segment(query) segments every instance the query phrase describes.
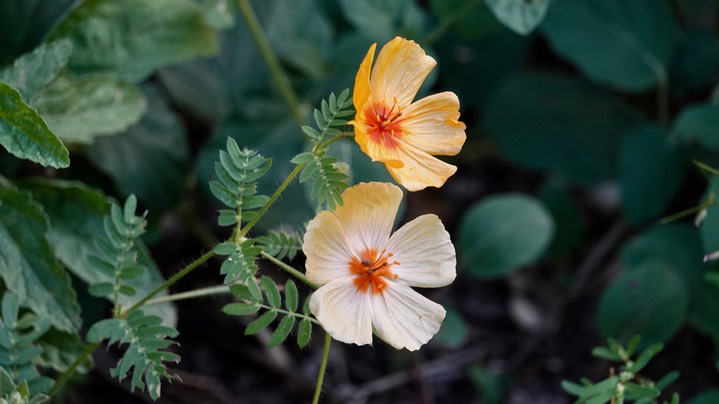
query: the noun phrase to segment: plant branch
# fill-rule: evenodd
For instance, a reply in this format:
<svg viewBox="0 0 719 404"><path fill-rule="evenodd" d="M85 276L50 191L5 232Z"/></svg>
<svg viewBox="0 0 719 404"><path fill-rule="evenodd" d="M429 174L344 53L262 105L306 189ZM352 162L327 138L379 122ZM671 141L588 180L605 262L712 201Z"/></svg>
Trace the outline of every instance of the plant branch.
<svg viewBox="0 0 719 404"><path fill-rule="evenodd" d="M262 257L270 261L276 265L301 281L313 289L317 289L319 287L308 280L305 275L293 267L276 258L269 254L264 251L261 252Z"/></svg>
<svg viewBox="0 0 719 404"><path fill-rule="evenodd" d="M160 292L170 287L192 271L208 260L216 255L215 251L211 250L206 253L188 265L169 279L159 286L145 297L134 304L130 308L125 310L121 313L121 317L124 317L132 311L143 305Z"/></svg>
<svg viewBox="0 0 719 404"><path fill-rule="evenodd" d="M49 392L47 396L54 397L67 382L72 376L80 365L87 360L90 355L95 351L100 344L101 343L97 342L86 346L83 351L67 369L66 371L61 374Z"/></svg>
<svg viewBox="0 0 719 404"><path fill-rule="evenodd" d="M277 58L261 28L259 21L249 1L250 0L236 0L250 32L258 47L262 56L291 111L294 119L300 127L304 123L302 117L299 99L295 93Z"/></svg>
<svg viewBox="0 0 719 404"><path fill-rule="evenodd" d="M314 404L318 404L321 392L329 354L332 339L328 333L326 333L325 337L323 353L322 359L319 370L318 375L315 391L312 403Z"/></svg>

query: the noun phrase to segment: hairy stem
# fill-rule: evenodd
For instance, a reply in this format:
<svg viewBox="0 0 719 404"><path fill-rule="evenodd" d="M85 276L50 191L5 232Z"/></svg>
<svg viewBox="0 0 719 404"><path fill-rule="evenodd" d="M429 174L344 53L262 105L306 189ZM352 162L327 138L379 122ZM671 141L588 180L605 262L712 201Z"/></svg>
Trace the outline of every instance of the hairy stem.
<svg viewBox="0 0 719 404"><path fill-rule="evenodd" d="M325 338L324 344L323 355L319 370L318 375L315 391L312 403L314 404L318 404L322 388L326 368L332 339L328 333L326 333Z"/></svg>
<svg viewBox="0 0 719 404"><path fill-rule="evenodd" d="M308 280L305 275L293 267L274 257L266 252L262 251L261 256L270 261L291 275L295 277L313 289L317 289L319 287Z"/></svg>
<svg viewBox="0 0 719 404"><path fill-rule="evenodd" d="M233 284L227 284L196 289L184 292L153 298L145 302L145 306L168 302L184 300L207 296L230 293L230 286Z"/></svg>
<svg viewBox="0 0 719 404"><path fill-rule="evenodd" d="M154 290L142 299L137 302L128 309L124 310L121 315L123 317L144 304L156 295L174 284L205 262L216 255L215 251L211 250L206 253L188 265Z"/></svg>
<svg viewBox="0 0 719 404"><path fill-rule="evenodd" d="M277 58L261 28L259 21L249 1L250 0L237 0L237 3L250 32L258 47L262 56L291 111L293 117L297 124L301 126L303 122L300 106L299 99L295 93Z"/></svg>
<svg viewBox="0 0 719 404"><path fill-rule="evenodd" d="M47 396L53 397L57 394L72 376L80 365L88 359L88 358L101 343L97 342L87 346L83 351L68 368L65 372L61 374L49 392Z"/></svg>

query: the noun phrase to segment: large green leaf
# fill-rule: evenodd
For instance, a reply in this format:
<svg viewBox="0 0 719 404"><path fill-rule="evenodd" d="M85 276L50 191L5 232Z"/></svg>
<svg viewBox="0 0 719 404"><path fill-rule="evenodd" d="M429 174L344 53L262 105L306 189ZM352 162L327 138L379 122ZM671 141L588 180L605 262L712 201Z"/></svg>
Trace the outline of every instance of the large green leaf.
<svg viewBox="0 0 719 404"><path fill-rule="evenodd" d="M534 0L530 1L522 0L484 0L495 15L503 24L517 33L522 35L526 35L533 31L542 21L546 14L551 0Z"/></svg>
<svg viewBox="0 0 719 404"><path fill-rule="evenodd" d="M712 150L719 150L719 110L719 105L706 103L690 105L681 110L673 124L672 131L675 138L683 142L690 143L697 143L702 146Z"/></svg>
<svg viewBox="0 0 719 404"><path fill-rule="evenodd" d="M583 242L584 226L584 221L582 216L576 203L564 185L555 181L550 181L542 186L539 197L552 216L555 227L555 233L549 251L553 254L561 256L567 256L581 246Z"/></svg>
<svg viewBox="0 0 719 404"><path fill-rule="evenodd" d="M0 4L0 65L13 60L16 56L34 49L45 37L50 30L60 21L64 18L78 0L2 0Z"/></svg>
<svg viewBox="0 0 719 404"><path fill-rule="evenodd" d="M541 203L530 197L517 194L508 194L490 197L471 207L462 218L460 224L457 249L460 262L471 274L486 278L501 276L524 265L529 264L540 257L551 242L554 230L552 218Z"/></svg>
<svg viewBox="0 0 719 404"><path fill-rule="evenodd" d="M12 66L10 66L0 71L0 82L4 82L15 88L21 95L23 99L29 102L34 98L36 94L55 78L59 72L67 63L72 52L72 43L66 39L54 42L44 44L27 54L15 60Z"/></svg>
<svg viewBox="0 0 719 404"><path fill-rule="evenodd" d="M681 151L674 142L670 142L668 132L659 126L651 125L641 125L631 130L622 143L620 156L619 177L622 194L622 207L630 223L640 225L657 218L664 212L670 200L679 187L684 173L684 163Z"/></svg>
<svg viewBox="0 0 719 404"><path fill-rule="evenodd" d="M68 151L60 140L49 128L41 116L33 109L22 101L21 95L15 90L0 81L0 144L13 155L23 159L27 159L45 166L60 168L68 167L70 162Z"/></svg>
<svg viewBox="0 0 719 404"><path fill-rule="evenodd" d="M684 30L671 71L671 85L673 90L694 91L700 92L719 81L719 46L713 29L702 29L697 28ZM719 2L715 2L718 6Z"/></svg>
<svg viewBox="0 0 719 404"><path fill-rule="evenodd" d="M634 335L641 335L643 347L658 342L664 342L672 337L684 322L688 314L689 298L686 286L677 273L662 260L643 260L631 268L627 268L613 280L602 297L597 318L597 323L600 334L605 338L613 337L625 342Z"/></svg>
<svg viewBox="0 0 719 404"><path fill-rule="evenodd" d="M581 81L564 76L552 74L524 74L509 79L489 101L483 123L486 131L504 155L517 165L534 169L554 171L577 183L591 185L613 177L616 169L617 152L622 134L626 128L634 125L638 120L627 107L618 100Z"/></svg>
<svg viewBox="0 0 719 404"><path fill-rule="evenodd" d="M147 103L140 90L134 85L122 81L110 74L98 74L73 77L66 75L60 76L39 95L33 103L52 129L65 141L81 143L92 143L97 136L114 134L122 131L139 120L147 107Z"/></svg>
<svg viewBox="0 0 719 404"><path fill-rule="evenodd" d="M114 136L98 138L88 149L88 156L99 168L112 178L118 188L124 195L135 194L153 212L161 211L177 204L184 189L186 177L189 171L189 152L184 127L175 114L152 87L147 87L145 93L150 105L148 113L136 124L123 133Z"/></svg>
<svg viewBox="0 0 719 404"><path fill-rule="evenodd" d="M51 227L48 233L48 238L55 248L56 255L68 269L87 284L111 282L112 278L97 269L92 264L91 256L96 255L94 240L105 232L103 225L103 218L110 210L110 201L99 191L76 182L37 180L20 184L32 192L35 199L42 204L50 219ZM125 306L132 304L145 296L164 282L164 278L145 247L138 241L137 251L139 264L149 269L142 276L126 281L138 291L135 296L120 295L120 303ZM149 306L143 309L164 318L166 324L175 325L177 317L174 307L170 303Z"/></svg>
<svg viewBox="0 0 719 404"><path fill-rule="evenodd" d="M479 38L496 31L502 26L487 6L485 2L481 1L468 2L465 0L429 0L429 5L432 11L439 17L440 21L445 21L452 22L451 29L465 39L470 40Z"/></svg>
<svg viewBox="0 0 719 404"><path fill-rule="evenodd" d="M75 293L70 283L70 277L55 256L55 252L47 237L49 230L48 219L41 206L31 199L29 194L13 188L0 187L0 276L8 289L18 295L22 304L30 308L41 318L49 320L55 327L63 331L76 332L80 326L80 308L77 302Z"/></svg>
<svg viewBox="0 0 719 404"><path fill-rule="evenodd" d="M678 29L667 0L559 0L553 3L541 27L551 45L559 54L575 63L587 76L598 82L630 91L644 91L654 86L661 80L666 80L668 67L674 52L678 37Z"/></svg>
<svg viewBox="0 0 719 404"><path fill-rule="evenodd" d="M190 0L87 0L75 9L68 18L53 31L52 38L67 38L72 39L75 49L69 64L73 70L80 72L114 71L130 81L141 81L158 67L190 59L198 56L214 54L217 50L217 39L214 30L207 22L199 5Z"/></svg>

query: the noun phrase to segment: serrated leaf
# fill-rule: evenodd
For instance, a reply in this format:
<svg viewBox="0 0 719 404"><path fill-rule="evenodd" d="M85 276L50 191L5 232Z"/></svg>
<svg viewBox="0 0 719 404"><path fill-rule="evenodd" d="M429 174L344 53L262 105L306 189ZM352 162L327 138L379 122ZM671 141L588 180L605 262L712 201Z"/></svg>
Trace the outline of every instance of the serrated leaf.
<svg viewBox="0 0 719 404"><path fill-rule="evenodd" d="M271 336L268 342L268 347L272 348L277 346L281 344L289 335L294 325L295 321L295 316L286 316L281 319L278 326Z"/></svg>
<svg viewBox="0 0 719 404"><path fill-rule="evenodd" d="M53 32L52 38L69 38L74 43L75 49L69 64L72 69L84 72L115 71L131 81L140 82L154 70L161 66L215 53L218 47L215 31L206 21L200 7L191 0L106 0L82 2Z"/></svg>
<svg viewBox="0 0 719 404"><path fill-rule="evenodd" d="M49 127L64 141L89 144L98 136L119 133L138 121L147 108L147 102L140 89L133 85L121 81L109 74L75 77L61 75L38 95L33 104L46 120Z"/></svg>
<svg viewBox="0 0 719 404"><path fill-rule="evenodd" d="M265 312L256 319L247 325L245 331L245 335L252 335L266 328L277 316L277 312L273 310Z"/></svg>
<svg viewBox="0 0 719 404"><path fill-rule="evenodd" d="M30 102L38 93L43 88L55 78L59 72L67 63L72 52L72 43L67 40L62 40L43 44L31 52L20 57L14 61L12 65L0 71L0 82L3 82L16 89L25 101Z"/></svg>
<svg viewBox="0 0 719 404"><path fill-rule="evenodd" d="M32 108L22 101L20 94L7 84L0 82L0 144L9 152L19 158L29 160L42 165L58 168L68 167L70 163L68 151L60 140L50 129L43 118Z"/></svg>
<svg viewBox="0 0 719 404"><path fill-rule="evenodd" d="M281 305L281 296L277 286L275 282L270 278L266 276L262 276L261 281L268 303L274 308L279 308Z"/></svg>
<svg viewBox="0 0 719 404"><path fill-rule="evenodd" d="M288 311L293 312L297 311L298 303L298 295L297 288L294 282L290 279L288 279L285 284L285 288L284 292L285 296L285 306Z"/></svg>
<svg viewBox="0 0 719 404"><path fill-rule="evenodd" d="M297 343L300 348L304 348L309 342L311 337L312 325L311 321L307 318L303 318L300 322L298 326L297 335Z"/></svg>
<svg viewBox="0 0 719 404"><path fill-rule="evenodd" d="M255 313L259 310L260 306L254 303L247 304L237 303L232 303L225 305L222 309L223 312L229 315L233 315L238 316L251 314Z"/></svg>
<svg viewBox="0 0 719 404"><path fill-rule="evenodd" d="M80 325L80 309L68 275L57 259L53 249L46 237L50 229L47 216L40 205L33 201L29 194L10 188L0 187L0 251L0 276L3 280L7 289L16 293L25 306L30 308L41 317L50 319L55 327L61 330L70 332L77 331Z"/></svg>

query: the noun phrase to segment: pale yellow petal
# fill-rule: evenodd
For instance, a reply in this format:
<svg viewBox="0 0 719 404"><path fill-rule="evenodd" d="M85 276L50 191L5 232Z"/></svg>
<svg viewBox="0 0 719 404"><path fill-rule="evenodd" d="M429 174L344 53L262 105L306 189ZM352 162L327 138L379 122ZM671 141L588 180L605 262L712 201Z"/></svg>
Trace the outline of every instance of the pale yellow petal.
<svg viewBox="0 0 719 404"><path fill-rule="evenodd" d="M445 286L451 283L456 277L456 256L454 247L447 232L439 218L432 214L427 214L418 217L404 225L392 235L386 249L394 254L393 260L399 261L399 265L392 265L392 272L398 276L396 282L411 286L428 288Z"/></svg>
<svg viewBox="0 0 719 404"><path fill-rule="evenodd" d="M459 119L459 100L453 92L443 92L426 97L411 104L405 111L402 127L404 132L403 141L412 145L419 149L432 155L456 155L461 149L466 139L465 131L466 127Z"/></svg>
<svg viewBox="0 0 719 404"><path fill-rule="evenodd" d="M348 264L352 258L353 252L350 247L350 242L346 236L340 223L331 211L321 211L314 219L309 222L304 238L302 249L307 258L306 263L306 277L315 284L322 285L340 277L348 275Z"/></svg>
<svg viewBox="0 0 719 404"><path fill-rule="evenodd" d="M341 224L351 249L357 253L366 247L381 248L389 238L392 228L403 194L397 186L389 183L372 182L370 183L360 183L345 190L342 195L343 205L338 207L333 213Z"/></svg>
<svg viewBox="0 0 719 404"><path fill-rule="evenodd" d="M434 157L410 144L403 142L400 148L397 148L398 159L403 163L403 167L394 167L390 164L386 164L386 168L396 181L410 191L418 191L430 186L440 188L446 181L446 180L456 172L457 168Z"/></svg>
<svg viewBox="0 0 719 404"><path fill-rule="evenodd" d="M377 335L396 349L401 349L405 348L411 351L415 351L430 340L438 331L446 313L442 306L428 299L404 284L391 283L382 294L373 296L370 302L371 314L371 320Z"/></svg>
<svg viewBox="0 0 719 404"><path fill-rule="evenodd" d="M397 37L382 47L379 53L370 78L372 93L374 100L386 103L390 105L395 101L400 107L409 106L427 76L436 64L435 60L426 54L422 48L413 41Z"/></svg>
<svg viewBox="0 0 719 404"><path fill-rule="evenodd" d="M355 286L351 277L347 276L333 281L324 285L312 294L309 306L312 313L322 325L332 338L345 343L353 343L359 345L371 344L372 340L372 327L370 319L369 299L371 294L359 292Z"/></svg>
<svg viewBox="0 0 719 404"><path fill-rule="evenodd" d="M361 111L370 94L370 73L377 43L373 43L370 47L357 72L353 92L353 101L356 111Z"/></svg>

